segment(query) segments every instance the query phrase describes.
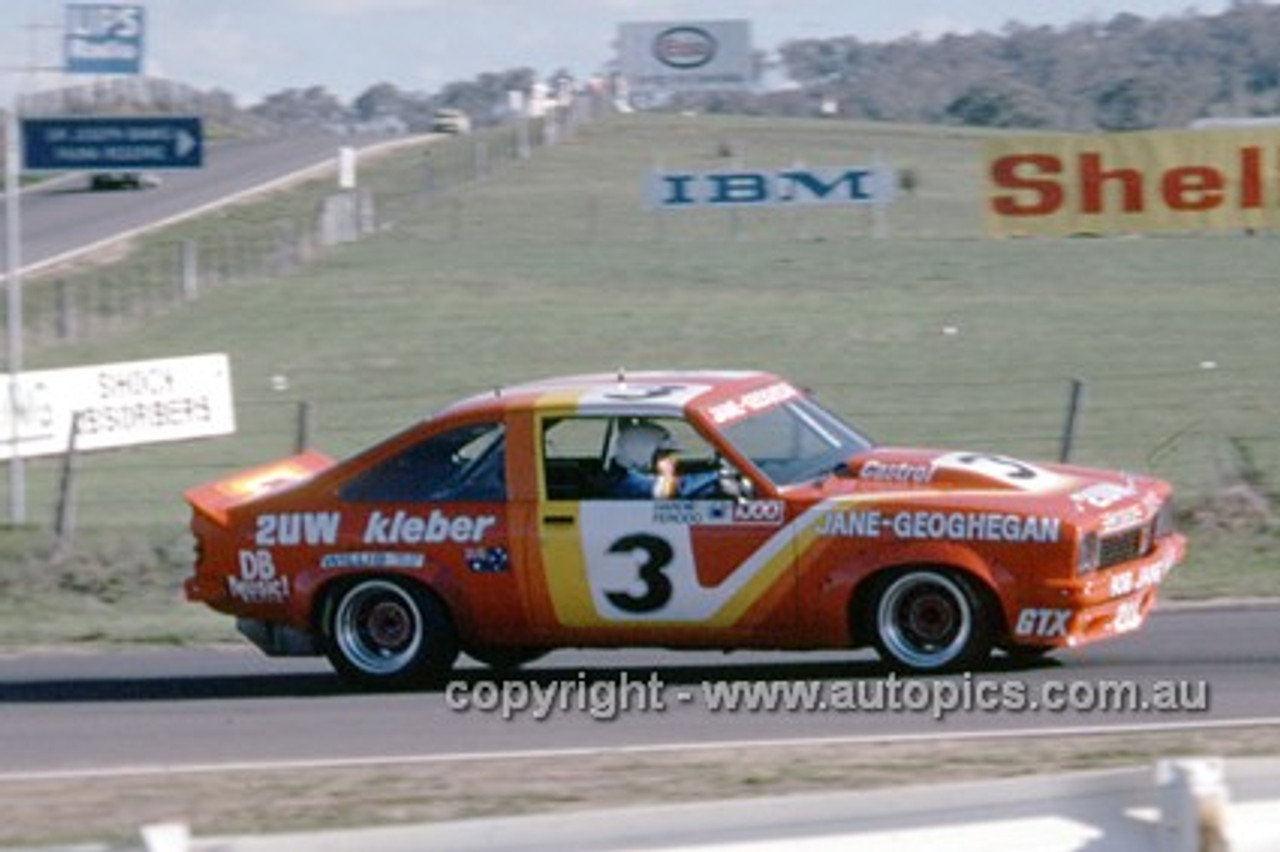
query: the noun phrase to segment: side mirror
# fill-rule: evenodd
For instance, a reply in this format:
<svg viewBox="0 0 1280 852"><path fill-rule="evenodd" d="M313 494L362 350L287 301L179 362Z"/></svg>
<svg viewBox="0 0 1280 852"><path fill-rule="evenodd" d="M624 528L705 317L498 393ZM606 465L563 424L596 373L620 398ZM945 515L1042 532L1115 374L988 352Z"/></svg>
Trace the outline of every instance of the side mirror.
<svg viewBox="0 0 1280 852"><path fill-rule="evenodd" d="M754 486L750 479L729 468L722 468L719 477L719 489L722 495L733 498L739 502L744 502L754 497Z"/></svg>

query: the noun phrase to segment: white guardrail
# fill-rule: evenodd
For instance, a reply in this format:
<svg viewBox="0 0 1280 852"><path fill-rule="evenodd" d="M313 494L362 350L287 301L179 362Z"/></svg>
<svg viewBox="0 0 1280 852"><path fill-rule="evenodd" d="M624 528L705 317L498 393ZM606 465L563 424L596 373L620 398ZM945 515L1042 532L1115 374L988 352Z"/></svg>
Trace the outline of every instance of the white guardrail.
<svg viewBox="0 0 1280 852"><path fill-rule="evenodd" d="M574 850L677 850L681 852L822 852L852 849L862 852L1228 852L1275 852L1280 849L1280 759L1183 758L1162 760L1152 767L841 793L811 794L674 805L271 836L193 838L183 823L149 824L141 830L144 848L150 852L406 852L483 849L487 852L567 852Z"/></svg>

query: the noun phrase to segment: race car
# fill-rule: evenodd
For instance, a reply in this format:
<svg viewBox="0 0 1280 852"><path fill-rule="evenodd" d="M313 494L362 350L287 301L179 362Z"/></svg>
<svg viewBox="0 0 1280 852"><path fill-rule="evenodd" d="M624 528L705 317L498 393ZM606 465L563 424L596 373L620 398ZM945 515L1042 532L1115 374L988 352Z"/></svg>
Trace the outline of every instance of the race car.
<svg viewBox="0 0 1280 852"><path fill-rule="evenodd" d="M872 646L894 670L934 673L979 668L994 650L1029 657L1126 633L1140 627L1155 603L1157 587L1185 554L1185 538L1174 529L1170 485L1155 478L1064 465L1034 464L994 453L881 447L784 378L758 371L683 371L565 377L505 387L461 401L342 462L311 450L188 490L197 559L184 587L188 599L236 617L239 630L269 655L325 654L341 677L362 688L395 689L440 683L462 652L493 667L512 668L559 647L645 647L713 649L833 649Z"/></svg>

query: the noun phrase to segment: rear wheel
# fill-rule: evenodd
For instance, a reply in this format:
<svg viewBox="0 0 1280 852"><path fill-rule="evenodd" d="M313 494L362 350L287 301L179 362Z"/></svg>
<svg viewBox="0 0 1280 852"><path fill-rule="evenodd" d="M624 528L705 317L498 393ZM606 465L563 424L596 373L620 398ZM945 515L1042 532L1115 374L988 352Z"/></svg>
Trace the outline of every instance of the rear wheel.
<svg viewBox="0 0 1280 852"><path fill-rule="evenodd" d="M951 671L972 667L986 659L990 652L992 640L985 606L980 595L968 580L956 573L934 568L918 568L897 574L879 586L873 597L871 611L874 627L873 639L880 656L897 669L923 673Z"/></svg>
<svg viewBox="0 0 1280 852"><path fill-rule="evenodd" d="M446 611L436 597L420 586L392 579L374 578L358 581L340 590L329 599L324 621L325 650L329 660L344 680L365 689L402 689L426 685L447 676L458 654L456 634Z"/></svg>

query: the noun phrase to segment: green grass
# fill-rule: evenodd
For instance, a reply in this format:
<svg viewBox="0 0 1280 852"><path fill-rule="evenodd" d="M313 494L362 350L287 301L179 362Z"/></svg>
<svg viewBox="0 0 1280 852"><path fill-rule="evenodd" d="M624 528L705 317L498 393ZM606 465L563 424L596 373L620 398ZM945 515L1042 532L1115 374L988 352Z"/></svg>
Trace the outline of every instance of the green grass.
<svg viewBox="0 0 1280 852"><path fill-rule="evenodd" d="M78 344L39 345L26 356L29 369L218 351L231 353L240 429L235 437L90 455L82 460L77 487L79 571L94 562L169 565L168 591L151 600L157 609L172 606L183 560L184 487L293 451L299 402L312 404L315 446L342 457L463 394L529 378L575 371L677 367L755 367L773 370L804 384L883 442L997 450L1039 460L1057 457L1071 379L1086 383L1073 461L1156 473L1176 483L1184 506L1197 509L1191 562L1171 583L1176 595L1267 594L1277 591L1275 497L1280 490L1280 307L1273 235L996 241L980 237L977 137L972 134L886 125L634 116L587 124L566 144L537 150L531 161L502 160L482 182L462 182L474 163L467 139L432 152L439 181L434 194L423 191L423 151L414 150L365 166L361 177L377 198L381 231L360 244L326 252L297 275L271 278L256 267L189 303L145 311ZM890 209L887 239L872 238L872 220L864 210L693 212L658 218L640 205L640 181L653 166L712 169L739 162L764 168L864 164L878 155L917 174L920 188ZM82 273L128 282L158 267L179 238L248 246L287 219L305 216L328 185L316 181L295 192L150 237L121 266ZM57 488L58 460L30 461L30 514L39 531L9 531L3 570L15 578L40 570ZM1244 513L1218 496L1242 487L1260 502ZM36 282L32 300L48 299L49 286ZM134 542L123 556L112 547L121 536Z"/></svg>

